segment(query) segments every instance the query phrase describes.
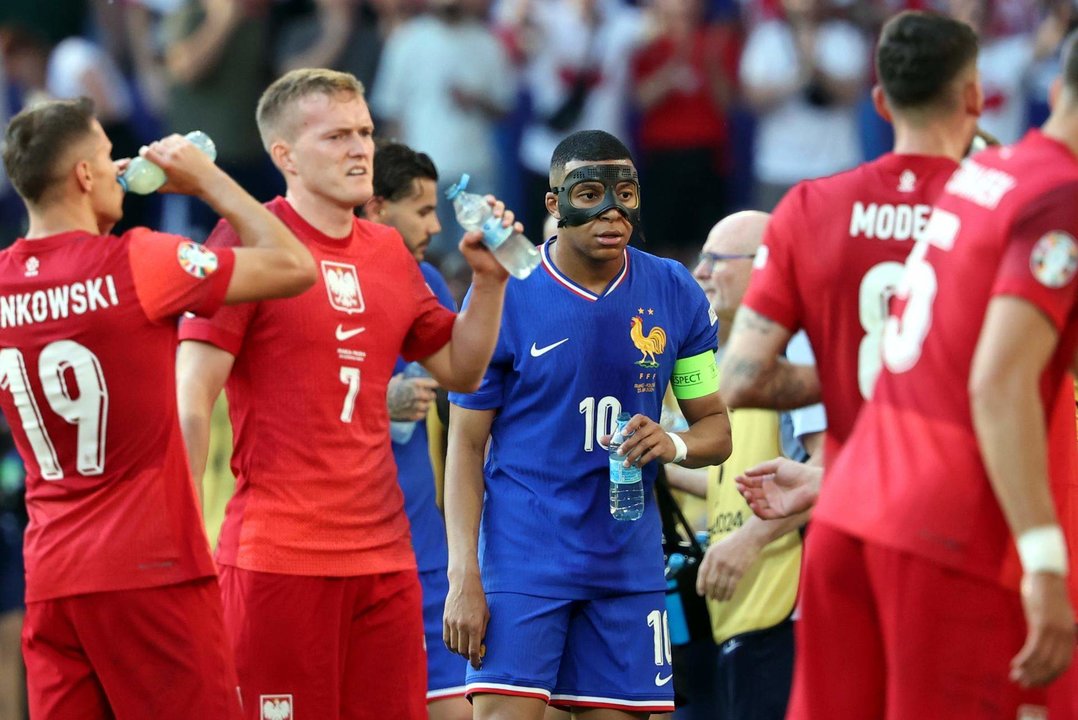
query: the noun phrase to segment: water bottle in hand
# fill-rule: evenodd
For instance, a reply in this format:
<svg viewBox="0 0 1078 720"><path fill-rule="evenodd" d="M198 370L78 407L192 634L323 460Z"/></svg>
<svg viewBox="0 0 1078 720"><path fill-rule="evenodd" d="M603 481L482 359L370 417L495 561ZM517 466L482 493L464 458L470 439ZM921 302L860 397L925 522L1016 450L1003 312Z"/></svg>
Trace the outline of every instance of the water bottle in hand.
<svg viewBox="0 0 1078 720"><path fill-rule="evenodd" d="M401 445L407 444L411 439L414 433L418 421L398 421L390 420L390 433L392 442ZM405 366L402 372L402 376L406 379L420 377L430 377L430 375L420 363L416 362L411 362Z"/></svg>
<svg viewBox="0 0 1078 720"><path fill-rule="evenodd" d="M141 195L146 195L154 192L164 185L167 180L164 170L146 158L139 156L132 159L125 171L118 179L125 191ZM184 136L192 143L213 160L215 160L217 153L215 144L210 137L201 131L192 131Z"/></svg>
<svg viewBox="0 0 1078 720"><path fill-rule="evenodd" d="M470 178L465 173L459 182L446 192L447 199L452 200L458 222L467 231L482 231L485 243L497 259L513 277L524 279L537 267L541 260L539 252L535 245L523 235L517 232L511 227L502 227L501 219L493 216L492 209L483 196L465 191Z"/></svg>
<svg viewBox="0 0 1078 720"><path fill-rule="evenodd" d="M628 467L624 466L625 456L617 454L618 449L627 437L624 433L624 429L632 416L627 412L621 412L617 418L617 426L609 444L609 460L610 482L609 489L611 514L616 520L630 521L637 520L643 515L644 505L644 494L641 468L635 465Z"/></svg>

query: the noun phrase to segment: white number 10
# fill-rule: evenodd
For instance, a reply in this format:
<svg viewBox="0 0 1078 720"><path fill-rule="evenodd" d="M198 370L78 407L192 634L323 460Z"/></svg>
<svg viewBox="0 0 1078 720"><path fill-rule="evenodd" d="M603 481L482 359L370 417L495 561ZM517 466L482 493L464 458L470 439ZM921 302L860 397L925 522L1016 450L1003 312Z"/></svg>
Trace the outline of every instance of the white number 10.
<svg viewBox="0 0 1078 720"><path fill-rule="evenodd" d="M77 426L77 445L76 468L80 475L95 476L104 473L108 394L100 362L90 350L74 341L62 340L45 345L38 359L38 372L44 396L52 410L69 423ZM63 468L52 441L47 434L42 414L31 388L30 378L22 352L15 348L0 349L0 390L7 390L12 394L22 425L44 479L54 481L64 478ZM75 387L68 385L69 372Z"/></svg>

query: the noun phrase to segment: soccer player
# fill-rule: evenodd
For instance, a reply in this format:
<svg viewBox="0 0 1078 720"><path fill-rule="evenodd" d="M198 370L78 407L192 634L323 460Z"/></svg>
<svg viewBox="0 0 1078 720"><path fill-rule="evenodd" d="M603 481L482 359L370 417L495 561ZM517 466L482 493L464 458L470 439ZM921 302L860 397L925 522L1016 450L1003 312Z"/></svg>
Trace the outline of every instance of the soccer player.
<svg viewBox="0 0 1078 720"><path fill-rule="evenodd" d="M889 294L898 281L906 257L927 223L932 204L970 145L982 105L982 94L977 75L977 40L969 26L941 15L906 11L892 18L883 28L876 53L878 84L871 93L878 112L894 125L895 151L843 173L798 184L782 200L771 219L749 288L737 315L722 369L723 398L733 407L795 408L823 399L829 423L822 457L834 456L852 429L858 411L871 390L880 365L879 352ZM792 365L781 356L790 338L800 328L804 328L816 353L817 367Z"/></svg>
<svg viewBox="0 0 1078 720"><path fill-rule="evenodd" d="M542 246L542 270L510 286L495 354L478 393L451 395L450 445L445 494L450 586L445 606L445 644L471 661L466 685L478 718L540 719L548 703L594 718L639 718L673 709L659 517L651 494L659 460L697 467L721 463L730 453L729 422L717 390L715 361L717 320L699 287L682 265L626 247L640 214L640 190L631 156L620 140L602 131L580 131L565 138L552 154L546 208L559 218L557 235ZM607 441L620 411L633 415L627 429L634 434L618 452L643 470L645 506L641 519L618 521L609 512ZM665 433L657 422L668 382L691 426L685 433Z"/></svg>
<svg viewBox="0 0 1078 720"><path fill-rule="evenodd" d="M113 163L109 141L86 100L46 102L18 114L6 129L3 159L6 172L25 204L31 221L26 235L0 255L0 402L27 468L26 617L23 640L32 718L238 718L240 713L231 651L224 639L220 596L177 421L174 367L177 317L187 311L210 315L222 304L295 294L311 286L316 271L310 254L285 227L188 141L176 135L150 145L143 154L167 172L165 190L198 196L231 222L245 247L210 251L185 238L135 228L118 238L108 233L122 215L123 192L116 178L127 162Z"/></svg>
<svg viewBox="0 0 1078 720"><path fill-rule="evenodd" d="M283 75L263 93L256 112L263 143L286 181L287 195L267 204L311 250L321 270L315 288L293 299L240 306L182 325L179 357L180 413L194 474L200 478L206 455L207 426L213 403L225 382L235 434L233 460L238 488L227 509L217 552L226 620L249 717L376 718L427 718L427 685L420 584L390 446L386 388L398 356L420 361L442 387L468 391L477 388L494 346L508 275L482 243L481 233L465 234L460 247L474 274L473 304L458 316L443 307L425 283L416 261L395 230L355 218L352 211L372 198L373 125L360 84L351 74L304 68ZM234 243L234 229L225 222L215 230L208 244L222 248ZM493 209L509 225L513 217L499 202Z"/></svg>
<svg viewBox="0 0 1078 720"><path fill-rule="evenodd" d="M405 375L407 364L399 357L387 393L393 443L392 447L399 481L404 494L404 508L409 520L423 598L423 616L427 656L427 701L431 720L472 720L471 706L464 697L466 661L448 650L442 640L442 620L448 585L446 573L448 561L444 520L436 503L436 483L431 461L431 449L425 420L435 395L436 383L430 378ZM455 311L456 304L446 283L436 268L423 260L426 247L441 228L436 211L438 172L429 156L400 143L388 143L377 147L374 160L373 195L365 206L365 215L373 221L396 229L419 264L424 278L443 306Z"/></svg>
<svg viewBox="0 0 1078 720"><path fill-rule="evenodd" d="M987 706L1000 718L1031 715L1043 701L1023 688L1046 685L1067 668L1075 650L1075 614L1067 595L1068 553L1060 519L1073 499L1074 428L1066 370L1074 367L1078 335L1078 208L1078 55L1073 34L1064 48L1063 75L1053 90L1053 111L1045 125L1014 146L987 151L966 162L947 184L927 228L908 259L895 313L886 321L882 350L884 370L845 447L829 469L815 512L809 543L793 718L882 716L982 718ZM1050 718L1073 713L1074 693L1057 694ZM836 652L833 639L838 629L852 641Z"/></svg>

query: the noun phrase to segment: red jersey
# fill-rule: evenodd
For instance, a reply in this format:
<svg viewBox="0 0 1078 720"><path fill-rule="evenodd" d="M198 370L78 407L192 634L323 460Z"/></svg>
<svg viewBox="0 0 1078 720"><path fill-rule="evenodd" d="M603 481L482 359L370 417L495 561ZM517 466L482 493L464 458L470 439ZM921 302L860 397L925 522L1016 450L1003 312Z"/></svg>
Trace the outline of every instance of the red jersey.
<svg viewBox="0 0 1078 720"><path fill-rule="evenodd" d="M989 301L995 296L1014 296L1036 306L1060 333L1057 347L1041 379L1041 397L1048 426L1050 470L1058 503L1073 450L1074 436L1055 427L1064 415L1054 412L1066 371L1078 344L1078 242L1078 202L1078 161L1066 146L1034 130L1013 147L989 150L964 163L948 183L922 240L910 255L902 284L896 291L898 313L888 319L883 346L884 371L843 453L830 468L814 517L871 542L893 547L966 572L1016 586L1017 572L1012 538L987 477L974 431L967 386L973 356Z"/></svg>
<svg viewBox="0 0 1078 720"><path fill-rule="evenodd" d="M824 457L835 457L851 431L865 397L869 396L880 367L879 351L889 295L901 276L903 262L927 223L934 202L958 164L947 157L891 154L843 173L798 184L780 201L769 224L743 304L794 332L804 327L815 353L828 425Z"/></svg>
<svg viewBox="0 0 1078 720"><path fill-rule="evenodd" d="M351 234L343 238L327 237L305 221L283 197L266 204L310 250L321 271L318 283L297 297L222 308L212 319L184 320L180 339L206 341L236 356L226 389L234 432L232 467L237 479L236 493L228 505L219 540L218 562L249 570L297 575L348 576L396 571L416 567L390 443L386 391L398 353L410 361L430 356L450 341L455 314L443 307L425 283L417 263L395 230L356 219ZM235 245L235 230L222 221L207 242L214 247Z"/></svg>
<svg viewBox="0 0 1078 720"><path fill-rule="evenodd" d="M94 592L160 586L215 574L190 475L177 415L174 364L177 343L176 317L183 312L214 313L223 300L234 267L232 250L213 253L184 238L137 228L118 238L75 231L29 241L20 239L0 256L0 403L27 469L26 600L30 602Z"/></svg>

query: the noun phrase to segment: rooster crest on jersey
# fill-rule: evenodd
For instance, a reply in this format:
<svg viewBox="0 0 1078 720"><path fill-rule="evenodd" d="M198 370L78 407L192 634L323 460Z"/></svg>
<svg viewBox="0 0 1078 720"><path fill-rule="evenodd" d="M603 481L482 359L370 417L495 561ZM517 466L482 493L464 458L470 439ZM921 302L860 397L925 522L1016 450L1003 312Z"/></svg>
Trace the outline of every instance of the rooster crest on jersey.
<svg viewBox="0 0 1078 720"><path fill-rule="evenodd" d="M261 712L261 720L294 720L292 694L286 695L261 695L259 701Z"/></svg>
<svg viewBox="0 0 1078 720"><path fill-rule="evenodd" d="M1062 231L1052 231L1041 237L1034 246L1030 260L1031 271L1038 281L1049 288L1061 288L1073 279L1078 268L1078 245L1072 236Z"/></svg>
<svg viewBox="0 0 1078 720"><path fill-rule="evenodd" d="M358 274L355 266L351 264L322 260L321 267L323 276L330 303L333 308L349 314L364 313L365 306L359 283Z"/></svg>
<svg viewBox="0 0 1078 720"><path fill-rule="evenodd" d="M655 325L646 335L643 330L643 318L635 315L631 320L630 337L636 348L642 352L642 358L634 363L642 367L654 368L659 366L655 356L664 352L667 340L665 329Z"/></svg>

